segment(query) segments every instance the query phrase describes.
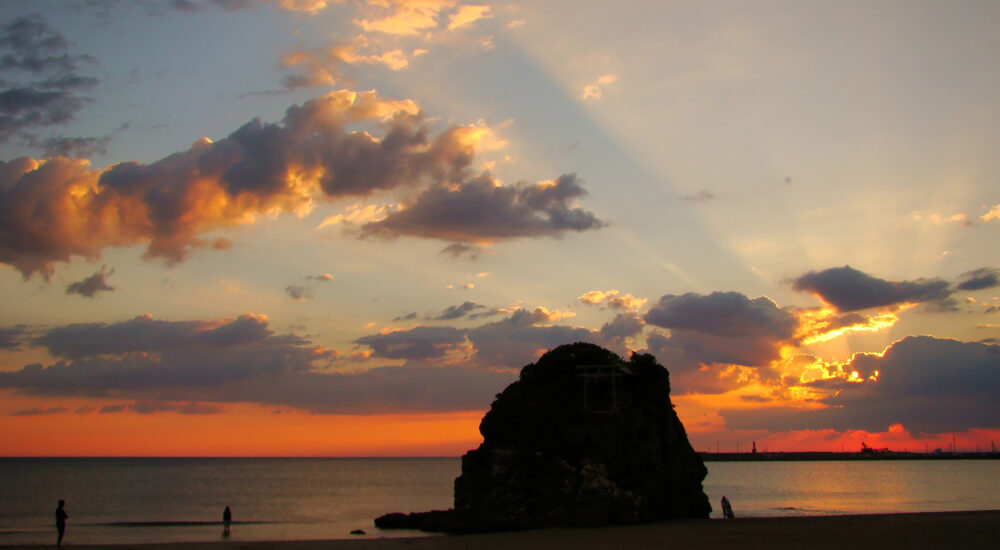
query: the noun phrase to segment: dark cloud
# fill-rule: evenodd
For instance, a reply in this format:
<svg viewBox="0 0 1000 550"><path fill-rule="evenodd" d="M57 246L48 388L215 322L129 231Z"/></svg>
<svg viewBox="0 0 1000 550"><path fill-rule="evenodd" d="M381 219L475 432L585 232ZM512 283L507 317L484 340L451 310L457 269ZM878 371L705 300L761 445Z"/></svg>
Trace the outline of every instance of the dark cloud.
<svg viewBox="0 0 1000 550"><path fill-rule="evenodd" d="M602 228L606 224L586 210L569 205L569 201L586 194L574 174L563 175L554 183L520 183L513 186L501 186L487 173L456 186L434 186L421 193L412 204L390 214L380 221L365 224L362 229L362 236L398 237L408 236L477 243L525 237L559 236L568 231L583 231Z"/></svg>
<svg viewBox="0 0 1000 550"><path fill-rule="evenodd" d="M97 412L105 414L129 411L140 413L173 412L184 414L209 414L221 412L219 403L254 402L299 408L319 413L364 414L411 411L447 411L484 409L495 394L514 378L511 373L458 365L433 364L441 356L433 348L446 349L457 344L462 332L455 329L414 330L402 335L365 339L385 357L418 359L400 367L379 367L351 373L329 372L335 353L312 345L297 336L271 334L262 318L246 315L234 320L173 322L141 317L118 324L79 324L51 329L36 342L58 357L68 358L46 367L35 363L13 372L0 372L0 386L35 395L73 395L134 400L133 404L106 405Z"/></svg>
<svg viewBox="0 0 1000 550"><path fill-rule="evenodd" d="M644 351L655 356L670 371L672 392L676 394L697 393L718 394L732 390L736 385L735 374L728 369L708 366L718 363L731 363L741 358L732 353L724 354L710 350L706 353L706 346L694 349L688 338L668 336L655 331L646 335L648 349ZM751 352L751 360L755 359ZM765 350L765 354L771 351Z"/></svg>
<svg viewBox="0 0 1000 550"><path fill-rule="evenodd" d="M622 339L635 336L643 331L644 323L642 319L632 313L622 313L617 315L613 320L603 325L600 330L601 334L610 339Z"/></svg>
<svg viewBox="0 0 1000 550"><path fill-rule="evenodd" d="M620 355L627 355L630 348L631 339L639 335L643 330L645 325L641 318L640 318L632 312L619 314L611 321L604 324L597 332L599 337L598 339L601 345L614 351Z"/></svg>
<svg viewBox="0 0 1000 550"><path fill-rule="evenodd" d="M176 412L180 414L191 415L198 415L217 414L225 411L220 405L195 402L175 403L156 401L141 401L128 406L129 409L140 414L152 414L162 412Z"/></svg>
<svg viewBox="0 0 1000 550"><path fill-rule="evenodd" d="M394 318L392 322L397 322L409 320L413 320L417 319L418 315L416 312L410 312L408 314Z"/></svg>
<svg viewBox="0 0 1000 550"><path fill-rule="evenodd" d="M0 327L0 349L5 350L16 350L20 349L20 345L27 339L28 329L27 325L17 325L10 327Z"/></svg>
<svg viewBox="0 0 1000 550"><path fill-rule="evenodd" d="M26 410L17 411L9 414L9 416L17 417L34 416L40 416L58 414L63 414L69 411L63 407L53 407L51 408L34 408Z"/></svg>
<svg viewBox="0 0 1000 550"><path fill-rule="evenodd" d="M452 243L441 250L441 254L447 254L457 258L465 255L474 260L478 258L479 255L482 251L481 247L463 243Z"/></svg>
<svg viewBox="0 0 1000 550"><path fill-rule="evenodd" d="M518 369L536 360L543 352L563 344L578 342L601 343L602 339L599 333L588 329L556 325L541 325L549 320L547 313L539 308L532 312L524 309L515 311L507 318L471 329L468 333L468 338L474 346L475 350L472 360L474 364L491 369Z"/></svg>
<svg viewBox="0 0 1000 550"><path fill-rule="evenodd" d="M112 414L132 411L139 414L153 414L163 412L174 412L189 415L199 415L216 414L224 412L224 408L219 405L210 403L190 402L179 403L164 401L139 401L129 404L105 405L98 410L98 414Z"/></svg>
<svg viewBox="0 0 1000 550"><path fill-rule="evenodd" d="M100 270L92 275L80 281L74 282L67 286L66 291L67 294L78 294L83 297L92 298L99 292L114 291L115 287L110 286L106 279L115 272L112 268L109 272L103 265Z"/></svg>
<svg viewBox="0 0 1000 550"><path fill-rule="evenodd" d="M111 136L93 137L70 137L59 136L43 140L44 154L47 157L59 156L77 158L89 158L99 154L105 154L111 139Z"/></svg>
<svg viewBox="0 0 1000 550"><path fill-rule="evenodd" d="M312 290L308 287L297 285L289 285L284 288L286 293L291 299L302 301L312 298Z"/></svg>
<svg viewBox="0 0 1000 550"><path fill-rule="evenodd" d="M390 359L421 360L435 359L444 357L447 352L463 342L465 338L465 331L451 327L431 327L419 326L408 330L402 330L375 334L358 338L355 343L372 348L375 357Z"/></svg>
<svg viewBox="0 0 1000 550"><path fill-rule="evenodd" d="M669 336L655 331L647 336L648 351L675 374L674 385L680 392L695 391L714 393L732 389L732 383L725 378L733 373L727 366L732 365L755 368L761 374L770 376L767 367L780 356L782 346L796 343L795 334L798 322L795 316L765 297L751 298L737 292L715 292L706 296L690 293L682 295L665 295L645 314L644 319L647 324L669 329ZM710 369L714 364L725 368Z"/></svg>
<svg viewBox="0 0 1000 550"><path fill-rule="evenodd" d="M790 410L786 408L774 408L755 411L722 411L730 429L768 429L775 431L798 429L820 429L882 431L897 423L915 433L934 433L959 432L977 428L993 428L1000 417L1000 346L935 338L927 336L914 336L902 339L889 347L883 355L859 354L843 368L848 372L857 371L864 381L854 382L841 381L829 389L839 390L836 394L820 401L828 408L813 410ZM877 380L869 379L877 371Z"/></svg>
<svg viewBox="0 0 1000 550"><path fill-rule="evenodd" d="M390 189L428 185L440 191L423 194L416 204L387 218L382 226L367 226L367 233L402 234L399 224L406 221L405 232L456 241L550 235L600 226L590 213L566 206L566 200L584 193L574 178L567 176L552 185L495 186L481 178L465 184L475 151L475 128L451 127L432 137L412 101L384 101L373 92L358 93L342 90L290 107L280 125L252 121L220 141L198 140L191 148L149 164L125 161L102 172L91 171L86 162L55 158L43 163L26 157L0 164L0 262L14 266L27 278L37 272L50 276L54 262L68 261L75 256L95 259L105 247L147 244L145 258L160 258L170 263L181 261L194 249L213 247L216 241L207 241L200 236L210 231L239 225L268 212L299 212L308 207L317 194L330 198L362 197ZM476 206L476 218L450 215L440 220L428 216L429 199L440 207ZM362 122L381 124L384 136L376 139L370 131L348 131L347 126Z"/></svg>
<svg viewBox="0 0 1000 550"><path fill-rule="evenodd" d="M811 292L840 311L855 311L871 308L893 306L905 303L922 302L945 302L953 293L947 281L939 279L918 279L914 281L890 281L876 278L847 266L815 272L811 271L795 280L792 285L795 290Z"/></svg>
<svg viewBox="0 0 1000 550"><path fill-rule="evenodd" d="M319 413L368 414L393 412L478 410L486 407L496 393L516 377L516 370L538 358L539 354L560 344L582 341L621 346L625 339L641 331L641 320L622 314L597 331L549 324L562 316L539 307L534 311L518 310L505 319L470 329L419 326L409 330L373 334L355 340L372 352L364 362L405 361L402 366L382 366L351 372L335 372L337 354L297 336L273 334L264 318L248 314L235 319L200 321L160 321L144 315L121 323L82 323L50 328L30 341L60 360L50 365L33 364L16 371L0 372L0 387L34 395L77 396L134 401L131 405L107 405L99 413L126 412L148 413L164 411L191 414L220 412L220 403L251 402L299 408Z"/></svg>
<svg viewBox="0 0 1000 550"><path fill-rule="evenodd" d="M466 364L480 368L498 370L514 370L534 361L545 351L559 345L581 341L603 345L617 352L625 353L624 344L626 338L637 334L641 329L641 320L622 314L599 330L548 324L559 318L560 313L538 308L532 311L521 309L510 312L506 318L467 329L451 327L429 327L419 326L412 329L375 334L357 339L355 343L370 347L375 358L402 359L411 362L445 358L449 354L460 359L467 356ZM497 312L488 312L491 316Z"/></svg>
<svg viewBox="0 0 1000 550"><path fill-rule="evenodd" d="M247 9L254 7L256 3L255 0L210 0L211 4L218 6L227 11L233 11Z"/></svg>
<svg viewBox="0 0 1000 550"><path fill-rule="evenodd" d="M247 380L222 389L232 397L225 400L258 402L276 405L293 406L324 414L377 414L422 411L430 412L484 410L498 392L515 379L514 373L459 366L438 366L425 364L394 367L377 367L356 374L334 373L307 373L268 380Z"/></svg>
<svg viewBox="0 0 1000 550"><path fill-rule="evenodd" d="M177 11L185 13L192 13L200 10L201 6L192 0L169 0L170 7Z"/></svg>
<svg viewBox="0 0 1000 550"><path fill-rule="evenodd" d="M682 295L664 295L645 315L644 320L649 324L673 330L691 331L714 336L745 339L758 338L774 341L790 339L797 325L796 317L764 296L752 299L738 292L714 292L708 295L689 293Z"/></svg>
<svg viewBox="0 0 1000 550"><path fill-rule="evenodd" d="M493 317L503 315L511 313L511 310L502 308L493 308L486 311L481 312L477 313L472 313L468 315L468 319L476 319L489 317Z"/></svg>
<svg viewBox="0 0 1000 550"><path fill-rule="evenodd" d="M994 268L981 268L961 274L962 282L959 283L956 288L965 291L971 291L978 290L1000 286L1000 269Z"/></svg>
<svg viewBox="0 0 1000 550"><path fill-rule="evenodd" d="M298 301L304 301L313 298L313 287L317 284L325 283L333 280L333 276L329 274L325 273L318 275L311 275L304 277L306 284L302 285L294 284L286 286L285 289L286 294L291 298Z"/></svg>
<svg viewBox="0 0 1000 550"><path fill-rule="evenodd" d="M43 347L56 358L77 359L105 355L123 355L146 352L163 353L182 353L182 348L195 352L206 349L220 349L223 353L227 347L243 344L273 344L277 342L281 346L305 345L305 341L275 337L267 327L266 318L247 314L235 319L208 321L169 321L157 320L147 314L130 320L111 324L101 323L77 323L49 329L31 341L34 345Z"/></svg>
<svg viewBox="0 0 1000 550"><path fill-rule="evenodd" d="M427 318L430 320L449 320L458 319L464 317L478 309L483 309L486 307L470 301L466 301L459 305L447 307L443 312L436 316Z"/></svg>
<svg viewBox="0 0 1000 550"><path fill-rule="evenodd" d="M85 55L71 55L68 50L68 42L59 32L49 27L41 15L33 14L12 20L0 29L0 69L8 79L0 84L0 144L16 138L29 145L37 142L36 130L65 123L74 120L76 113L93 100L78 94L93 87L98 83L97 79L79 74L81 63L93 63L93 58Z"/></svg>

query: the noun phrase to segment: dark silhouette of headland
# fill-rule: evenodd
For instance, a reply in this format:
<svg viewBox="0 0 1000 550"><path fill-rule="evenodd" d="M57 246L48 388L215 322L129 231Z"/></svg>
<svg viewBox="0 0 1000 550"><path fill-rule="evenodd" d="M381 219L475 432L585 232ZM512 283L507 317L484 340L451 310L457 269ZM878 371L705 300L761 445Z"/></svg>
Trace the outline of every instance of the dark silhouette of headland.
<svg viewBox="0 0 1000 550"><path fill-rule="evenodd" d="M592 344L579 343L557 347L523 368L518 379L499 394L479 426L485 442L462 457L462 474L455 480L454 509L410 514L388 514L375 520L379 528L403 528L450 532L476 532L514 530L553 526L591 526L651 522L674 518L707 518L712 510L701 484L708 472L698 454L693 449L671 403L668 371L649 354L633 354L627 362L608 350Z"/></svg>

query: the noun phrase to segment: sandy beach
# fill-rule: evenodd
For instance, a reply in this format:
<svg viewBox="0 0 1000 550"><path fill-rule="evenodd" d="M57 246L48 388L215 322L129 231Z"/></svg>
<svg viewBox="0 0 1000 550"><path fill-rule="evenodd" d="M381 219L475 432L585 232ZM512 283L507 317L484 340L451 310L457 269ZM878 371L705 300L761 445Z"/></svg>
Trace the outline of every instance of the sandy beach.
<svg viewBox="0 0 1000 550"><path fill-rule="evenodd" d="M901 549L912 550L946 548L962 549L995 548L1000 538L1000 510L989 511L783 518L738 518L734 520L690 520L621 527L550 529L492 534L407 538L256 542L236 541L135 545L131 544L79 546L68 543L63 547L75 550L105 548L147 550L221 550L236 548L243 550L541 550L557 548L579 550L616 548L635 549L759 549L764 550L801 549ZM38 549L42 546L7 546L2 548Z"/></svg>

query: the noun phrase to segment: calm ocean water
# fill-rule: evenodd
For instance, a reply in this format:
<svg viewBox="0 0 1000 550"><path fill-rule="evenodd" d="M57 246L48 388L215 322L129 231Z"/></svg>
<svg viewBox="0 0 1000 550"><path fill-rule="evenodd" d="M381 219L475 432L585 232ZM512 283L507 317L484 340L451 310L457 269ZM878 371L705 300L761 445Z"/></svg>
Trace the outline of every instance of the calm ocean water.
<svg viewBox="0 0 1000 550"><path fill-rule="evenodd" d="M390 511L409 512L451 507L453 479L460 473L460 459L101 459L0 459L0 545L54 543L53 513L57 500L65 498L70 519L65 542L73 544L220 540L222 510L229 505L235 517L230 540L272 540L350 538L351 529L364 529L367 537L413 535L417 532L381 532L371 524L374 517ZM708 463L709 475L704 484L717 518L720 498L725 493L738 516L769 516L1000 509L1000 461L848 461L840 462L734 462Z"/></svg>

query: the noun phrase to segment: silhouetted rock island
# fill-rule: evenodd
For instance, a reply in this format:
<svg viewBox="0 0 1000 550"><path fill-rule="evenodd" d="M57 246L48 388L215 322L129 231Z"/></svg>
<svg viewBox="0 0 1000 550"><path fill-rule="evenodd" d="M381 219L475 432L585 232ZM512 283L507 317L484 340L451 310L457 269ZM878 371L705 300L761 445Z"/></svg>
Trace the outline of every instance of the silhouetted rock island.
<svg viewBox="0 0 1000 550"><path fill-rule="evenodd" d="M648 522L674 518L707 518L712 509L701 485L707 471L699 455L693 449L669 399L669 373L650 354L633 354L628 362L597 345L579 343L557 347L522 369L519 379L499 394L479 426L485 442L462 457L462 472L455 482L454 510L406 514L388 514L375 520L380 528L405 528L450 532L471 532L525 529L550 526L591 526Z"/></svg>

